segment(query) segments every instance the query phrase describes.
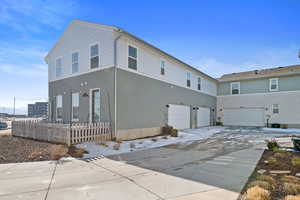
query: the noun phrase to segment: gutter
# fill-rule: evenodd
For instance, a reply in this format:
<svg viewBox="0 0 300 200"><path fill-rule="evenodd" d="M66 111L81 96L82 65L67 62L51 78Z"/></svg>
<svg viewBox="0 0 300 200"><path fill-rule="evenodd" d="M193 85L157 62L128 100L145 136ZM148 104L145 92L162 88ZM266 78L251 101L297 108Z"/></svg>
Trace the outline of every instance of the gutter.
<svg viewBox="0 0 300 200"><path fill-rule="evenodd" d="M117 130L117 63L117 42L121 37L122 36L121 34L123 31L121 29L117 29L116 32L120 33L115 39L114 42L114 138L113 136L114 140L116 138Z"/></svg>

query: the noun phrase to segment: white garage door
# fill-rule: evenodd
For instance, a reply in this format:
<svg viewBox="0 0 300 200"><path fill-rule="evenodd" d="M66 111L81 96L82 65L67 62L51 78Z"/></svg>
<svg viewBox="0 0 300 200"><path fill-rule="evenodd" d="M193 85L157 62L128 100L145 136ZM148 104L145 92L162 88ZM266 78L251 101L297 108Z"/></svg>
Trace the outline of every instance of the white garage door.
<svg viewBox="0 0 300 200"><path fill-rule="evenodd" d="M226 125L231 126L264 126L264 109L260 108L237 108L235 109L224 109L223 123L226 127Z"/></svg>
<svg viewBox="0 0 300 200"><path fill-rule="evenodd" d="M190 107L188 106L180 105L176 105L170 104L168 110L168 125L173 127L177 129L183 129L190 128Z"/></svg>
<svg viewBox="0 0 300 200"><path fill-rule="evenodd" d="M197 111L197 127L209 126L210 124L210 108L199 107L199 109Z"/></svg>

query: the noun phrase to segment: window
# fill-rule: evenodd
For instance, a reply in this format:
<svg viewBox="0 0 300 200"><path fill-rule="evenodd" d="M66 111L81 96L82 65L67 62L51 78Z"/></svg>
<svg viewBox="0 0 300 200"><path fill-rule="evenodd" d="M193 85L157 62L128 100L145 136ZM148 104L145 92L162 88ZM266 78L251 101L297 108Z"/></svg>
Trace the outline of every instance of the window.
<svg viewBox="0 0 300 200"><path fill-rule="evenodd" d="M72 120L78 120L79 118L79 93L72 93Z"/></svg>
<svg viewBox="0 0 300 200"><path fill-rule="evenodd" d="M61 77L62 75L62 60L63 59L59 58L57 60L56 58L55 67L56 73L56 77Z"/></svg>
<svg viewBox="0 0 300 200"><path fill-rule="evenodd" d="M137 70L137 48L130 46L128 46L128 68L132 69Z"/></svg>
<svg viewBox="0 0 300 200"><path fill-rule="evenodd" d="M279 114L279 104L273 104L273 114Z"/></svg>
<svg viewBox="0 0 300 200"><path fill-rule="evenodd" d="M278 91L278 79L276 78L274 79L270 79L269 82L270 85L268 86L270 87L269 90L272 91Z"/></svg>
<svg viewBox="0 0 300 200"><path fill-rule="evenodd" d="M72 54L72 73L77 73L79 70L79 53L77 52L73 53Z"/></svg>
<svg viewBox="0 0 300 200"><path fill-rule="evenodd" d="M91 113L92 113L91 116L91 121L94 122L99 122L100 120L100 112L101 108L100 107L101 103L100 98L101 100L100 91L99 89L94 89L93 91L92 89L91 98L92 96L91 101L91 106L92 104L91 110L92 108Z"/></svg>
<svg viewBox="0 0 300 200"><path fill-rule="evenodd" d="M98 68L99 66L99 45L97 44L93 45L90 48L90 65L91 69Z"/></svg>
<svg viewBox="0 0 300 200"><path fill-rule="evenodd" d="M190 81L191 76L190 72L187 72L187 87L190 87L191 85L191 79Z"/></svg>
<svg viewBox="0 0 300 200"><path fill-rule="evenodd" d="M161 75L165 75L165 61L161 61L160 65L161 63Z"/></svg>
<svg viewBox="0 0 300 200"><path fill-rule="evenodd" d="M198 77L197 80L197 89L200 90L201 90L201 77Z"/></svg>
<svg viewBox="0 0 300 200"><path fill-rule="evenodd" d="M56 119L58 120L62 120L62 95L58 95L57 97L56 95Z"/></svg>
<svg viewBox="0 0 300 200"><path fill-rule="evenodd" d="M231 83L231 94L240 94L240 82L233 82L235 83Z"/></svg>

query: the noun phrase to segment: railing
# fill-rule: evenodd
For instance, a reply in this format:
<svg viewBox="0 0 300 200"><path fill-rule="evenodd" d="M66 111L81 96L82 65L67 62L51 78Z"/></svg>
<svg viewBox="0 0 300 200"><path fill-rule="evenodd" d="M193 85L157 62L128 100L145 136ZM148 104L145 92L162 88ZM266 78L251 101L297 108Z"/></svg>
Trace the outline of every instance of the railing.
<svg viewBox="0 0 300 200"><path fill-rule="evenodd" d="M69 124L49 123L45 123L38 121L12 121L12 135L17 136L39 140L58 143L63 143L69 145L76 144L84 142L93 141L107 141L112 139L112 136L110 127L110 123L106 122L92 123L79 123Z"/></svg>

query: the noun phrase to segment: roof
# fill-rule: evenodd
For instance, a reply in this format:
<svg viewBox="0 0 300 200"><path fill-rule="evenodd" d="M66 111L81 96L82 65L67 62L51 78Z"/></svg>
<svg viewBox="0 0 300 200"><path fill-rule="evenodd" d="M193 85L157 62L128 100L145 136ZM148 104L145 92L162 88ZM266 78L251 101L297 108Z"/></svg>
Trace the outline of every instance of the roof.
<svg viewBox="0 0 300 200"><path fill-rule="evenodd" d="M82 20L74 19L76 20L71 20L73 21L69 24L78 23L83 24L87 24L103 28L107 28L112 29L115 31L125 34L130 37L142 43L159 52L172 59L173 59L183 65L184 65L192 70L197 72L206 77L216 82L218 80L202 72L196 68L190 65L171 55L160 49L149 43L134 35L119 27L110 25L106 25ZM59 40L56 43L51 50L50 50L45 58L46 61L47 59L47 58L50 53L55 47L62 39L64 34L63 34ZM64 32L71 26L69 25Z"/></svg>
<svg viewBox="0 0 300 200"><path fill-rule="evenodd" d="M280 67L265 69L259 70L255 70L243 72L228 74L226 74L222 76L218 79L221 82L236 81L240 80L253 79L262 78L284 76L298 74L300 74L300 65L292 65L290 66Z"/></svg>

